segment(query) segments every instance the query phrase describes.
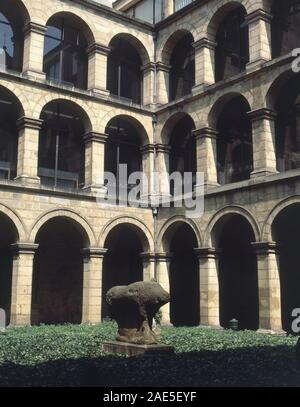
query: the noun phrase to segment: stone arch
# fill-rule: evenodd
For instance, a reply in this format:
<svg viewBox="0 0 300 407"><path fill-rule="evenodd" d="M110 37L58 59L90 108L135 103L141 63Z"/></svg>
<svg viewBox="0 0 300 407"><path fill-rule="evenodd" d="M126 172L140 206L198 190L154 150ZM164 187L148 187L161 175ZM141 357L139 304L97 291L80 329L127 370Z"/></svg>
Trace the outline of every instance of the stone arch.
<svg viewBox="0 0 300 407"><path fill-rule="evenodd" d="M274 221L279 214L285 209L290 206L294 204L299 204L300 202L300 195L295 195L285 199L280 202L272 209L264 223L262 229L262 241L271 241L273 240L272 233L272 226Z"/></svg>
<svg viewBox="0 0 300 407"><path fill-rule="evenodd" d="M242 207L238 206L226 206L221 209L213 216L209 222L207 227L204 233L203 243L205 247L213 247L215 243L215 239L212 235L216 226L221 222L231 215L239 215L246 219L250 225L253 231L255 237L255 241L258 242L260 241L261 234L259 226L254 217L250 212Z"/></svg>
<svg viewBox="0 0 300 407"><path fill-rule="evenodd" d="M0 92L3 92L7 97L12 99L17 109L17 114L19 118L23 117L25 115L25 111L23 105L23 104L20 100L20 98L16 95L14 91L5 86L1 85L0 86Z"/></svg>
<svg viewBox="0 0 300 407"><path fill-rule="evenodd" d="M265 101L265 106L270 109L274 110L279 95L282 90L283 86L291 79L296 77L297 75L291 69L288 70L283 72L279 74L271 84L267 90L266 92Z"/></svg>
<svg viewBox="0 0 300 407"><path fill-rule="evenodd" d="M87 22L77 15L72 12L68 11L60 11L55 13L48 17L48 19L46 25L48 25L50 21L56 18L62 17L66 17L68 18L70 22L74 23L74 25L80 29L84 35L88 43L88 45L92 45L95 41L95 37L93 31Z"/></svg>
<svg viewBox="0 0 300 407"><path fill-rule="evenodd" d="M141 59L142 65L145 65L150 62L150 59L149 54L146 48L139 39L131 34L127 33L118 33L111 38L108 46L110 46L112 41L116 39L117 38L122 38L122 39L127 41L135 48L139 55Z"/></svg>
<svg viewBox="0 0 300 407"><path fill-rule="evenodd" d="M172 229L178 225L184 223L188 225L193 231L197 239L198 248L202 247L203 238L200 230L197 224L191 219L186 218L185 216L180 215L176 215L167 220L161 228L158 234L157 241L157 251L168 252L169 250L169 242L165 241L169 238L168 233L172 233Z"/></svg>
<svg viewBox="0 0 300 407"><path fill-rule="evenodd" d="M250 108L251 109L252 109L251 104L250 104L248 99L242 94L238 92L231 92L221 96L221 97L217 99L210 110L208 114L208 123L210 127L215 128L216 128L217 124L218 118L222 110L226 105L228 103L236 97L240 97L244 99L248 104Z"/></svg>
<svg viewBox="0 0 300 407"><path fill-rule="evenodd" d="M68 219L74 223L76 227L78 227L84 239L86 248L90 247L94 247L96 244L96 240L94 232L91 226L86 219L85 219L80 215L75 212L68 209L60 208L62 209L56 209L48 211L40 216L35 222L32 226L29 233L28 238L30 242L35 242L38 232L44 224L50 220L55 218L60 217Z"/></svg>
<svg viewBox="0 0 300 407"><path fill-rule="evenodd" d="M171 55L174 48L177 44L185 35L189 34L193 35L192 36L194 40L194 34L195 28L193 26L181 28L172 33L168 38L165 38L164 42L160 45L160 49L158 51L158 60L161 60L164 64L169 64L170 62Z"/></svg>
<svg viewBox="0 0 300 407"><path fill-rule="evenodd" d="M107 238L109 234L113 229L119 225L127 225L133 228L137 233L141 240L142 245L145 252L154 252L154 245L153 238L152 234L146 225L140 220L134 217L124 216L119 216L108 222L103 228L100 234L98 241L98 247L104 247Z"/></svg>
<svg viewBox="0 0 300 407"><path fill-rule="evenodd" d="M161 135L161 142L164 144L169 144L171 134L178 121L186 116L190 117L191 119L194 123L194 127L196 128L197 118L196 113L191 113L180 111L182 112L177 112L168 118L162 126Z"/></svg>
<svg viewBox="0 0 300 407"><path fill-rule="evenodd" d="M69 99L60 97L58 98L52 98L50 94L49 96L43 99L44 104L40 110L39 113L39 117L41 117L42 112L48 104L53 103L61 103L66 105L74 109L74 110L78 116L82 121L83 122L86 133L91 132L93 129L93 125L91 119L89 115L86 111L84 107L80 106L77 102Z"/></svg>
<svg viewBox="0 0 300 407"><path fill-rule="evenodd" d="M138 133L139 134L142 145L146 145L150 143L150 140L149 135L143 123L138 118L133 115L123 114L125 113L116 114L116 110L111 110L105 117L102 122L103 124L102 130L104 134L105 133L107 128L112 120L117 119L122 119L127 121L134 126Z"/></svg>
<svg viewBox="0 0 300 407"><path fill-rule="evenodd" d="M253 11L257 9L262 8L261 1L238 0L232 1L224 0L219 2L210 10L206 19L206 23L203 28L203 36L213 41L215 40L216 31L219 24L221 20L225 17L227 13L239 7L243 7L248 15Z"/></svg>
<svg viewBox="0 0 300 407"><path fill-rule="evenodd" d="M20 216L13 210L4 204L0 203L0 213L2 213L8 217L14 226L16 230L17 235L16 237L16 241L26 241L26 237L27 233L26 227L23 222Z"/></svg>

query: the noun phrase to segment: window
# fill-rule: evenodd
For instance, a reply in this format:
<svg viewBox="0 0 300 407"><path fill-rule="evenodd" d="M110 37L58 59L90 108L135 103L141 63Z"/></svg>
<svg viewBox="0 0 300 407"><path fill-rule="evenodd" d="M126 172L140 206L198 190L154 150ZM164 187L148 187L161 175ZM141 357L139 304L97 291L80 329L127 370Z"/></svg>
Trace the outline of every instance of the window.
<svg viewBox="0 0 300 407"><path fill-rule="evenodd" d="M82 89L87 89L88 62L87 49L88 44L84 36L80 30L70 25L66 19L62 17L53 19L49 24L45 37L44 56L44 71L46 74L48 79L63 83L70 84Z"/></svg>

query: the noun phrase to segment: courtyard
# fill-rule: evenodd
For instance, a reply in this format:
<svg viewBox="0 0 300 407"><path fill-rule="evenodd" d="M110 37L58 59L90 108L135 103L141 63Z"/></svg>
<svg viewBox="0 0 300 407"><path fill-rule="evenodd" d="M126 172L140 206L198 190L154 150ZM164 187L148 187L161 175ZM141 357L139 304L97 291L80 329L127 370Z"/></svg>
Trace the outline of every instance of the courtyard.
<svg viewBox="0 0 300 407"><path fill-rule="evenodd" d="M249 331L220 330L198 327L162 327L161 342L175 346L175 355L160 357L154 356L130 358L107 355L103 353L101 344L103 340L113 339L117 328L114 322L105 322L99 325L56 325L16 328L10 328L0 335L0 386L53 386L57 387L66 386L90 386L94 387L115 386L149 387L154 386L193 386L197 387L224 386L256 386L300 386L300 368L295 359L295 346L297 338L290 336L276 336Z"/></svg>

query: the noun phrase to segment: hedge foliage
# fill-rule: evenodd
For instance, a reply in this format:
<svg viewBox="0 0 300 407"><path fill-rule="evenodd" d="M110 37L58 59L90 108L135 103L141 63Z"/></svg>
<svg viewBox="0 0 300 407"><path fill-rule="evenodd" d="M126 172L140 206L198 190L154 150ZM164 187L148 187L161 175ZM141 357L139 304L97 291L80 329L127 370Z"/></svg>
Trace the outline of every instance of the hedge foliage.
<svg viewBox="0 0 300 407"><path fill-rule="evenodd" d="M152 386L300 386L300 368L295 359L296 338L275 336L248 331L238 332L200 328L176 328L170 327L162 329L162 343L174 345L176 352L174 356L128 358L120 356L104 355L101 344L104 339L114 339L116 324L109 322L97 326L79 325L45 326L8 329L5 334L0 334L0 386Z"/></svg>

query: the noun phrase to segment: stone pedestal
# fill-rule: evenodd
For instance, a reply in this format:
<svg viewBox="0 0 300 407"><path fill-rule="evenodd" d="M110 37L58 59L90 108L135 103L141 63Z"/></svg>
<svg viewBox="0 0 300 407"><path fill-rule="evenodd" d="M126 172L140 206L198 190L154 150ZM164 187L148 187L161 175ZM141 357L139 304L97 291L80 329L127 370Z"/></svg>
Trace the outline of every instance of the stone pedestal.
<svg viewBox="0 0 300 407"><path fill-rule="evenodd" d="M169 355L174 353L174 347L161 344L157 345L141 345L129 343L125 343L116 341L103 341L103 350L108 353L113 354L120 354L132 357L132 356L151 355L165 355L163 354Z"/></svg>

